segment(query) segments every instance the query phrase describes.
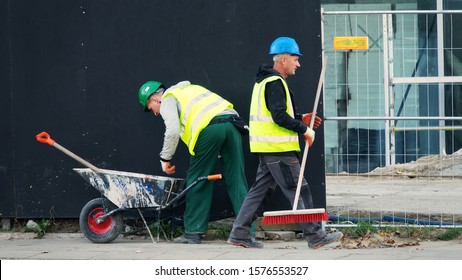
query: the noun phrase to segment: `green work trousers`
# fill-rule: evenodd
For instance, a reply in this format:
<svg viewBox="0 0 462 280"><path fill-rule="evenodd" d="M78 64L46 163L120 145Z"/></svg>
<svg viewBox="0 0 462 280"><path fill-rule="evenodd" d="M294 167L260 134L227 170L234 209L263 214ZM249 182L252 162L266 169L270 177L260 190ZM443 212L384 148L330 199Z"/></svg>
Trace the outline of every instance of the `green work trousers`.
<svg viewBox="0 0 462 280"><path fill-rule="evenodd" d="M248 184L245 176L243 152L241 135L231 122L221 122L219 123L209 124L200 134L194 149L195 155L190 157L190 162L186 180L186 184L189 185L195 181L198 177L211 175L216 173L216 165L219 155L223 166L223 176L234 212L237 216L248 190ZM184 216L184 223L185 233L194 234L203 234L207 231L209 218L212 204L214 187L214 181L202 181L192 188L186 194L186 206Z"/></svg>

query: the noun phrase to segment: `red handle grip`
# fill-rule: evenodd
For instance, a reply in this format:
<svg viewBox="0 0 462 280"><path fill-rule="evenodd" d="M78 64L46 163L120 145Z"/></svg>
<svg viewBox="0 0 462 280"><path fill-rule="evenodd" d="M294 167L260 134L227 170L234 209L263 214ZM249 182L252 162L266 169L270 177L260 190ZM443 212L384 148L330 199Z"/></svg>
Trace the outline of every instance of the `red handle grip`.
<svg viewBox="0 0 462 280"><path fill-rule="evenodd" d="M55 142L49 135L47 132L42 132L37 135L36 136L36 140L42 143L47 144L51 146L53 146L53 145Z"/></svg>
<svg viewBox="0 0 462 280"><path fill-rule="evenodd" d="M207 176L207 178L209 181L213 180L217 180L222 179L222 174L213 174L215 175L211 175Z"/></svg>

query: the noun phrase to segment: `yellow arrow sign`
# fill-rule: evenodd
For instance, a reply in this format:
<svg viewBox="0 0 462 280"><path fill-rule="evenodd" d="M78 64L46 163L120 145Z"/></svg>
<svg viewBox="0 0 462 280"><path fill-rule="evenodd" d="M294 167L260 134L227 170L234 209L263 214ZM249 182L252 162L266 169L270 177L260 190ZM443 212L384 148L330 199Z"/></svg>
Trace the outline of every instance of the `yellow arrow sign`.
<svg viewBox="0 0 462 280"><path fill-rule="evenodd" d="M352 37L353 36L347 37L340 37L336 36L335 38L334 36L334 49L337 50L368 50L368 37L360 37L356 36Z"/></svg>

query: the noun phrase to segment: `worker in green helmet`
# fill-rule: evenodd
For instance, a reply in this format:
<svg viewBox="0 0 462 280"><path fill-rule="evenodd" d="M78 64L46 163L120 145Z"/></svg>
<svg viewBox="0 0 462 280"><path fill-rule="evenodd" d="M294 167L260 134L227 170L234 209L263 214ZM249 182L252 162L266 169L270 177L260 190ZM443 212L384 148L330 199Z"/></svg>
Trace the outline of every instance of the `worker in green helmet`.
<svg viewBox="0 0 462 280"><path fill-rule="evenodd" d="M245 198L248 188L244 170L244 161L242 143L242 135L233 123L240 116L233 108L233 104L202 86L192 84L186 80L168 88L158 81L149 81L142 85L139 91L139 100L145 112L152 112L156 116L161 116L165 124L165 132L163 142L163 147L160 153L160 164L163 171L168 174L175 174L175 167L171 162L176 150L180 138L186 145L191 155L187 172L186 185L189 185L199 177L214 174L217 161L219 157L223 165L223 174L229 196L233 207L234 213L238 213ZM175 243L201 244L202 236L207 230L213 195L213 181L202 181L186 193L186 206L184 216L184 224L185 234L175 239Z"/></svg>

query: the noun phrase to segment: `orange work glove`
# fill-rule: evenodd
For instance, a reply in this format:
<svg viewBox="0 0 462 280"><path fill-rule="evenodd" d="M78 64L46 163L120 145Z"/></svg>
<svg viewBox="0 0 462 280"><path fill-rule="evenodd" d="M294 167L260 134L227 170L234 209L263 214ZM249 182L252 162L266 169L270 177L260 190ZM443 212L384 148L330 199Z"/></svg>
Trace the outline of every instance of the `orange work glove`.
<svg viewBox="0 0 462 280"><path fill-rule="evenodd" d="M173 167L168 160L167 162L160 160L162 161L160 161L163 172L168 173L166 174L171 174L175 173L175 168L176 168L173 164Z"/></svg>
<svg viewBox="0 0 462 280"><path fill-rule="evenodd" d="M312 117L313 114L311 113L306 113L308 114L304 114L302 118L302 121L305 125L310 126ZM321 125L322 121L322 119L316 115L315 120L313 126L313 128L317 128Z"/></svg>
<svg viewBox="0 0 462 280"><path fill-rule="evenodd" d="M310 147L311 147L315 139L315 134L314 130L310 129L312 128L307 127L307 129L305 133L304 134L305 138L305 142L308 142L309 146Z"/></svg>

